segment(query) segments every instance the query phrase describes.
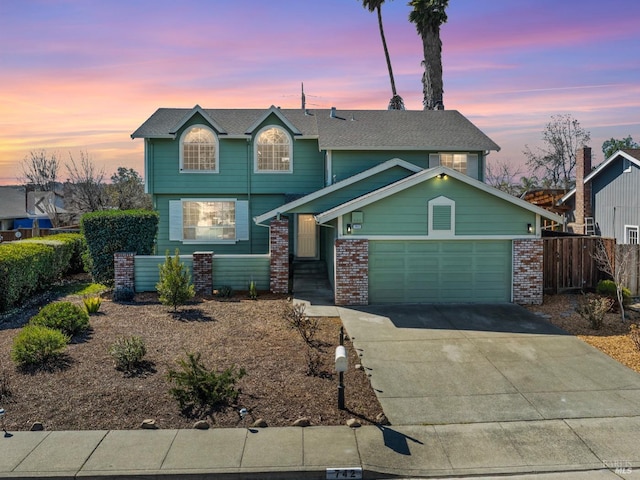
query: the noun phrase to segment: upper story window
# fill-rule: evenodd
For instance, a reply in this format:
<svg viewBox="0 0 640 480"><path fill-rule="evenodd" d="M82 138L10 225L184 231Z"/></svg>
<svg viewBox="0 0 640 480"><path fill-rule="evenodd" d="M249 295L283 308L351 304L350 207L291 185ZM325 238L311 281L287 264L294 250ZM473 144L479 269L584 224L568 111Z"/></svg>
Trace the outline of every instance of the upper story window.
<svg viewBox="0 0 640 480"><path fill-rule="evenodd" d="M291 137L283 128L275 127L268 127L260 131L256 137L255 148L255 172L283 172L288 173L292 172L292 144Z"/></svg>
<svg viewBox="0 0 640 480"><path fill-rule="evenodd" d="M441 165L469 176L475 179L480 179L478 168L478 155L469 153L438 153L429 155L429 167L431 168Z"/></svg>
<svg viewBox="0 0 640 480"><path fill-rule="evenodd" d="M639 245L640 230L639 226L625 225L625 243L630 244Z"/></svg>
<svg viewBox="0 0 640 480"><path fill-rule="evenodd" d="M218 164L217 159L218 155L217 140L215 135L211 129L202 125L195 125L185 130L181 138L180 165L180 171L199 172L218 172Z"/></svg>

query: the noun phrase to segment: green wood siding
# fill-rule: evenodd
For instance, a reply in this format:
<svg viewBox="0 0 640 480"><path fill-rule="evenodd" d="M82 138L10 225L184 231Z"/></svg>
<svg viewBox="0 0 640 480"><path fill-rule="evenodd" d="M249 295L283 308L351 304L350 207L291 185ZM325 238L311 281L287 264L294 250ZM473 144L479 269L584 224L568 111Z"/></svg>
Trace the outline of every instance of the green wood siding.
<svg viewBox="0 0 640 480"><path fill-rule="evenodd" d="M511 298L512 260L511 241L459 241L369 241L369 303L452 303L465 302L492 303L509 302Z"/></svg>
<svg viewBox="0 0 640 480"><path fill-rule="evenodd" d="M269 228L257 225L253 221L253 217L283 204L285 200L284 195L252 195L250 199L245 195L169 195L155 196L155 207L160 216L156 252L163 255L167 250L173 255L177 247L181 254L191 254L197 251L213 251L218 254L265 254L269 252ZM169 240L169 200L181 200L183 198L205 198L209 199L222 198L235 198L239 200L249 200L249 222L250 232L249 240L228 244L221 243L201 244L192 244Z"/></svg>
<svg viewBox="0 0 640 480"><path fill-rule="evenodd" d="M535 214L525 209L450 177L445 180L434 178L357 210L364 212L364 221L357 235L428 235L428 201L444 195L455 202L455 235L527 235L527 223L535 224ZM346 214L343 224L351 223L351 215Z"/></svg>
<svg viewBox="0 0 640 480"><path fill-rule="evenodd" d="M293 213L319 213L330 209L341 204L385 186L407 177L415 173L401 167L396 166L338 190L330 194L309 202L299 207L289 210Z"/></svg>
<svg viewBox="0 0 640 480"><path fill-rule="evenodd" d="M232 255L228 256L213 256L213 288L218 289L223 286L230 286L235 290L248 290L248 285L251 280L255 281L258 290L269 290L269 255ZM156 284L159 279L159 266L165 262L165 256L135 256L135 288L137 292L156 291ZM191 255L180 255L180 259L187 266L193 282L193 261Z"/></svg>

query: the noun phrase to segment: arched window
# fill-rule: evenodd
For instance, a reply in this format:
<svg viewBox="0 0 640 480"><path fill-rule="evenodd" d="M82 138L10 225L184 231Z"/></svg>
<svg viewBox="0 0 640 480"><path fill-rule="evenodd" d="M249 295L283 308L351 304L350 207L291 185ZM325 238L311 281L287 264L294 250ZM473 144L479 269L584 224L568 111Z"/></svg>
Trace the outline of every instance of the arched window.
<svg viewBox="0 0 640 480"><path fill-rule="evenodd" d="M255 172L292 172L292 144L290 136L283 128L277 127L267 127L259 132L256 137L255 150Z"/></svg>
<svg viewBox="0 0 640 480"><path fill-rule="evenodd" d="M181 171L202 172L218 172L218 167L217 157L218 155L217 140L215 135L211 129L202 125L195 125L184 131L181 140L181 150L180 167Z"/></svg>

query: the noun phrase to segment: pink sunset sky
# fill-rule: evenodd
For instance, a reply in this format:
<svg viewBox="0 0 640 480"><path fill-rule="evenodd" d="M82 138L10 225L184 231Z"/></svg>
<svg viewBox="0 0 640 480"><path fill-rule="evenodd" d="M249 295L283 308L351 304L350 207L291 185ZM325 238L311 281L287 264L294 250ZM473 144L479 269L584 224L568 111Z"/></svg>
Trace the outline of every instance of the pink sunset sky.
<svg viewBox="0 0 640 480"><path fill-rule="evenodd" d="M304 82L308 108L385 109L391 93L375 14L365 10L359 0L183 0L25 0L0 2L0 184L18 184L19 164L30 151L45 149L65 161L85 150L109 178L122 165L143 173L143 141L130 139L130 134L159 107L249 108L300 107L300 83ZM525 173L523 148L541 146L542 130L553 114L572 114L591 135L595 163L602 161L601 145L605 139L631 136L640 143L640 3L636 0L482 0L450 0L449 21L442 28L445 107L459 110L503 148L490 154L489 162L509 162ZM422 46L413 24L409 23L407 0L394 0L383 5L384 24L398 90L408 109L422 109Z"/></svg>

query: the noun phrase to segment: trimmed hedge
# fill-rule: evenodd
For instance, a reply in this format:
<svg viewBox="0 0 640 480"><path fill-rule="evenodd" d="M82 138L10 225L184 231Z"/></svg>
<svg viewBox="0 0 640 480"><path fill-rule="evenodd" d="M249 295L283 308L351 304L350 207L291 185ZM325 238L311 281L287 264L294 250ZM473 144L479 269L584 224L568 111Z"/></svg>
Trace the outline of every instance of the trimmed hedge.
<svg viewBox="0 0 640 480"><path fill-rule="evenodd" d="M33 293L47 286L68 272L73 264L76 268L79 264L84 242L81 234L62 234L0 244L0 307L0 311L4 311L21 302Z"/></svg>
<svg viewBox="0 0 640 480"><path fill-rule="evenodd" d="M95 282L113 285L114 279L114 254L118 252L131 252L141 255L149 255L153 253L155 239L158 227L159 215L155 212L144 210L135 210L121 211L111 210L88 213L83 215L81 221L81 229L86 239L90 266L90 272Z"/></svg>

